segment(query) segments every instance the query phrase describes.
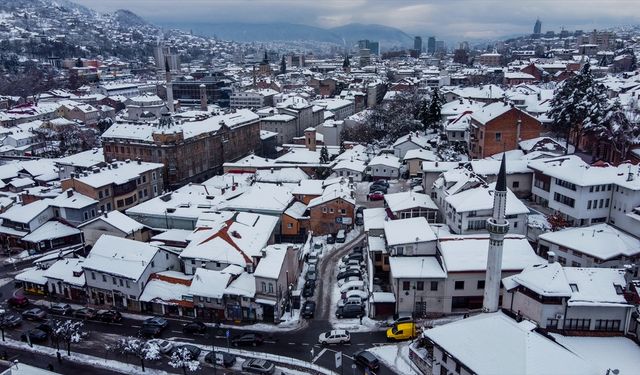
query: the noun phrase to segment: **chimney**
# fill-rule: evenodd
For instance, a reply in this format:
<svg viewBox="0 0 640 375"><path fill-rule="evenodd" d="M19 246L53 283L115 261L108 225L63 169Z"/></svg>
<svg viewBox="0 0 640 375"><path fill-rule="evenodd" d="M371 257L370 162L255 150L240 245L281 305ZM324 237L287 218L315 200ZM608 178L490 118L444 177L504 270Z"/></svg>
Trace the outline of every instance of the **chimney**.
<svg viewBox="0 0 640 375"><path fill-rule="evenodd" d="M67 189L67 197L69 197L73 196L73 189L69 189L68 191Z"/></svg>
<svg viewBox="0 0 640 375"><path fill-rule="evenodd" d="M548 263L550 264L555 263L556 259L556 255L555 252L551 251L548 251L547 255Z"/></svg>
<svg viewBox="0 0 640 375"><path fill-rule="evenodd" d="M316 151L316 130L312 128L307 128L304 132L305 136L305 140L307 148L311 151Z"/></svg>
<svg viewBox="0 0 640 375"><path fill-rule="evenodd" d="M632 168L630 165L628 168L628 174L627 181L629 182L634 180L634 173L632 172Z"/></svg>
<svg viewBox="0 0 640 375"><path fill-rule="evenodd" d="M103 214L105 218L108 218L108 213L106 209Z"/></svg>
<svg viewBox="0 0 640 375"><path fill-rule="evenodd" d="M521 142L521 126L522 122L520 118L519 117L517 121L516 136L516 149L519 145L520 140ZM504 154L503 157L505 157Z"/></svg>
<svg viewBox="0 0 640 375"><path fill-rule="evenodd" d="M140 165L141 165L141 159L139 158L137 158L137 164Z"/></svg>
<svg viewBox="0 0 640 375"><path fill-rule="evenodd" d="M208 109L208 100L207 95L206 88L205 84L201 84L199 87L200 97L200 107L201 111L205 111L205 113Z"/></svg>

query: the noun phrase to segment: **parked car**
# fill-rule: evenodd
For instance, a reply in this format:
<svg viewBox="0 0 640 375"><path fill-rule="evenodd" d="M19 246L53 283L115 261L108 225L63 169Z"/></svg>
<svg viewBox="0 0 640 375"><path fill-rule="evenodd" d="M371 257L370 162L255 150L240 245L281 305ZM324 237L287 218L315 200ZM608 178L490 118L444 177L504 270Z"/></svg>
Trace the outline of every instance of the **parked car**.
<svg viewBox="0 0 640 375"><path fill-rule="evenodd" d="M308 271L305 276L305 279L308 280L313 280L313 281L317 280L317 272L313 271Z"/></svg>
<svg viewBox="0 0 640 375"><path fill-rule="evenodd" d="M369 199L369 200L374 201L383 200L385 192L384 194L382 191L377 191L373 192L368 195Z"/></svg>
<svg viewBox="0 0 640 375"><path fill-rule="evenodd" d="M379 360L371 353L365 350L358 352L354 354L353 358L357 365L369 368L369 370L376 371L379 369Z"/></svg>
<svg viewBox="0 0 640 375"><path fill-rule="evenodd" d="M51 334L54 330L54 322L49 320L41 323L36 326L35 329L38 329L43 331L47 333L47 334Z"/></svg>
<svg viewBox="0 0 640 375"><path fill-rule="evenodd" d="M310 265L317 265L319 259L317 255L313 254L309 254L307 258L307 263Z"/></svg>
<svg viewBox="0 0 640 375"><path fill-rule="evenodd" d="M264 340L261 334L255 333L244 333L232 339L232 344L237 347L238 346L248 346L246 345L256 346L262 344Z"/></svg>
<svg viewBox="0 0 640 375"><path fill-rule="evenodd" d="M412 178L410 181L410 187L412 188L418 186L420 186L422 183L422 179L420 178Z"/></svg>
<svg viewBox="0 0 640 375"><path fill-rule="evenodd" d="M359 206L358 208L357 206L356 212L356 216L357 218L358 214L362 215L364 210L367 208L364 206Z"/></svg>
<svg viewBox="0 0 640 375"><path fill-rule="evenodd" d="M76 310L74 313L73 311L73 316L77 318L86 320L87 319L95 319L97 314L97 311L92 308L87 307Z"/></svg>
<svg viewBox="0 0 640 375"><path fill-rule="evenodd" d="M314 250L319 251L321 251L323 247L323 243L319 241L315 241L313 246Z"/></svg>
<svg viewBox="0 0 640 375"><path fill-rule="evenodd" d="M193 360L197 360L200 355L201 351L201 350L198 346L187 344L183 344L185 345L176 346L172 351L172 353L185 349L188 351L189 355L189 359Z"/></svg>
<svg viewBox="0 0 640 375"><path fill-rule="evenodd" d="M171 352L174 346L172 342L170 341L159 339L152 339L147 342L157 345L160 352L164 354L167 354Z"/></svg>
<svg viewBox="0 0 640 375"><path fill-rule="evenodd" d="M355 220L355 224L359 226L364 225L364 221L363 216L356 216Z"/></svg>
<svg viewBox="0 0 640 375"><path fill-rule="evenodd" d="M350 335L348 331L344 330L331 330L331 331L320 334L318 340L319 344L323 345L332 344L345 344L350 342Z"/></svg>
<svg viewBox="0 0 640 375"><path fill-rule="evenodd" d="M70 315L74 312L73 311L72 307L68 304L62 303L57 303L52 305L49 309L50 313L60 315Z"/></svg>
<svg viewBox="0 0 640 375"><path fill-rule="evenodd" d="M301 313L302 316L307 319L310 319L314 318L316 306L316 303L313 301L305 301L302 308Z"/></svg>
<svg viewBox="0 0 640 375"><path fill-rule="evenodd" d="M307 280L305 283L302 293L302 296L305 298L313 297L315 290L315 281L311 280Z"/></svg>
<svg viewBox="0 0 640 375"><path fill-rule="evenodd" d="M123 319L122 315L120 312L113 310L100 310L96 312L96 319L100 320L104 322L117 323L122 321Z"/></svg>
<svg viewBox="0 0 640 375"><path fill-rule="evenodd" d="M331 234L330 234L328 235L327 236L326 243L329 244L335 244L336 240L336 239L335 235Z"/></svg>
<svg viewBox="0 0 640 375"><path fill-rule="evenodd" d="M350 282L357 281L362 281L362 280L361 276L350 276L338 280L337 283L339 287Z"/></svg>
<svg viewBox="0 0 640 375"><path fill-rule="evenodd" d="M215 352L215 364L227 368L231 367L235 364L236 360L236 356L232 354L223 352ZM204 358L205 362L214 364L213 358L214 352L212 351L206 354Z"/></svg>
<svg viewBox="0 0 640 375"><path fill-rule="evenodd" d="M417 337L417 328L415 323L404 323L398 324L388 329L386 333L387 340L394 341L409 340Z"/></svg>
<svg viewBox="0 0 640 375"><path fill-rule="evenodd" d="M162 328L158 326L152 325L142 325L139 331L139 336L147 338L154 338L160 335L162 331Z"/></svg>
<svg viewBox="0 0 640 375"><path fill-rule="evenodd" d="M343 256L342 260L343 262L347 262L350 260L357 260L361 262L365 259L361 253L350 253L344 256Z"/></svg>
<svg viewBox="0 0 640 375"><path fill-rule="evenodd" d="M21 334L21 340L24 341L28 341L34 343L40 342L44 342L48 339L48 334L44 331L37 329L31 329Z"/></svg>
<svg viewBox="0 0 640 375"><path fill-rule="evenodd" d="M317 272L317 263L315 264L309 264L307 270L309 272Z"/></svg>
<svg viewBox="0 0 640 375"><path fill-rule="evenodd" d="M351 290L364 290L364 281L360 280L354 280L356 281L351 281L347 283L346 283L340 287L340 293L344 293Z"/></svg>
<svg viewBox="0 0 640 375"><path fill-rule="evenodd" d="M336 242L339 243L344 243L346 240L346 231L342 229L340 230L339 230L336 236Z"/></svg>
<svg viewBox="0 0 640 375"><path fill-rule="evenodd" d="M346 268L351 266L360 267L362 266L362 262L356 259L350 259L346 262L340 261L339 266L340 269Z"/></svg>
<svg viewBox="0 0 640 375"><path fill-rule="evenodd" d="M152 317L147 319L143 321L143 326L157 326L163 329L167 327L169 324L168 320L165 319L161 317Z"/></svg>
<svg viewBox="0 0 640 375"><path fill-rule="evenodd" d="M383 186L387 188L390 186L388 181L384 179L378 179L371 184L374 185L378 185Z"/></svg>
<svg viewBox="0 0 640 375"><path fill-rule="evenodd" d="M1 320L3 325L8 328L12 328L16 327L20 325L22 321L22 319L20 316L12 314L7 314L3 315Z"/></svg>
<svg viewBox="0 0 640 375"><path fill-rule="evenodd" d="M411 314L394 314L393 317L393 321L389 322L388 326L391 327L398 325L398 324L407 323L413 322L413 318Z"/></svg>
<svg viewBox="0 0 640 375"><path fill-rule="evenodd" d="M10 297L7 301L8 306L16 308L21 308L25 307L29 304L29 300L24 296L12 296L14 297Z"/></svg>
<svg viewBox="0 0 640 375"><path fill-rule="evenodd" d="M344 307L340 307L337 309L335 314L337 318L341 319L344 318L359 318L361 317L365 314L361 305L345 305Z"/></svg>
<svg viewBox="0 0 640 375"><path fill-rule="evenodd" d="M346 305L354 305L363 306L363 300L359 297L355 297L345 298L338 301L337 306L338 307L343 307Z"/></svg>
<svg viewBox="0 0 640 375"><path fill-rule="evenodd" d="M347 270L339 272L337 276L337 280L346 279L344 278L353 277L361 277L362 275L361 271L358 269L354 269L356 270L350 269L352 270Z"/></svg>
<svg viewBox="0 0 640 375"><path fill-rule="evenodd" d="M273 374L275 371L275 364L267 360L261 359L248 359L243 362L242 367L243 371L258 374Z"/></svg>
<svg viewBox="0 0 640 375"><path fill-rule="evenodd" d="M206 332L207 328L207 326L203 323L199 321L195 321L184 324L182 329L184 333L191 333L191 334L195 333L202 334Z"/></svg>
<svg viewBox="0 0 640 375"><path fill-rule="evenodd" d="M32 308L27 310L22 313L22 318L26 320L32 320L37 321L42 320L46 317L46 313L43 309L39 308Z"/></svg>
<svg viewBox="0 0 640 375"><path fill-rule="evenodd" d="M342 293L342 298L348 298L357 297L364 301L368 300L368 293L362 290L351 290L344 293Z"/></svg>

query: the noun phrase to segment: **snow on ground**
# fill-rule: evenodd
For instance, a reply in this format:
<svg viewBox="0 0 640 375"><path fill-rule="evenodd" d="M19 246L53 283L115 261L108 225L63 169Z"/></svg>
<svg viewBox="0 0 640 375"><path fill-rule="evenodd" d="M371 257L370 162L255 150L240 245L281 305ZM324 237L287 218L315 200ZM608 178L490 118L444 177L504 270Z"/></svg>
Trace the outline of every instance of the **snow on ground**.
<svg viewBox="0 0 640 375"><path fill-rule="evenodd" d="M410 375L419 375L419 373L412 368L409 356L409 346L410 342L405 342L403 343L379 346L367 349L370 352L378 357L383 363L397 374Z"/></svg>
<svg viewBox="0 0 640 375"><path fill-rule="evenodd" d="M135 365L88 355L76 352L72 352L72 356L67 356L65 351L62 358L65 360L111 370L123 374L139 374L164 375L169 373L164 371L148 368L147 367L144 373L140 367ZM5 346L51 356L52 360L54 360L56 356L56 349L50 347L35 345L31 347L26 343L7 338L3 343Z"/></svg>
<svg viewBox="0 0 640 375"><path fill-rule="evenodd" d="M30 259L34 259L39 257L43 255L44 254L29 255L29 252L25 250L17 254L6 257L3 262L6 264L11 264L25 260Z"/></svg>
<svg viewBox="0 0 640 375"><path fill-rule="evenodd" d="M637 374L640 368L640 347L631 340L623 337L594 337L564 336L557 334L552 334L556 341L599 368L602 374L609 373L608 370L619 370L619 375L632 374Z"/></svg>
<svg viewBox="0 0 640 375"><path fill-rule="evenodd" d="M332 329L344 329L353 332L367 332L383 330L386 328L381 326L381 323L368 317L368 304L365 303L365 315L362 319L362 325L359 319L339 319L334 315L337 308L337 303L341 298L341 294L337 282L332 281L333 282L331 294L331 300L329 321L332 326ZM335 278L334 273L330 277Z"/></svg>
<svg viewBox="0 0 640 375"><path fill-rule="evenodd" d="M13 282L15 280L12 278L3 278L1 279L0 280L0 287L2 287Z"/></svg>

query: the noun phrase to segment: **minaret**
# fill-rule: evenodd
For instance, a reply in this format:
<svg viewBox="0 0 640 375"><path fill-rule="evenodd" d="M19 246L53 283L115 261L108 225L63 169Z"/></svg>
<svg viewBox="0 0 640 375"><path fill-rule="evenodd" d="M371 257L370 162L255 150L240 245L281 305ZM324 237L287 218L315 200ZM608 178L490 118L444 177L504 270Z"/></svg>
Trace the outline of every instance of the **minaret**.
<svg viewBox="0 0 640 375"><path fill-rule="evenodd" d="M483 304L483 312L496 312L499 308L500 287L502 275L502 262L503 244L504 238L509 229L509 224L505 217L507 188L506 185L506 155L503 154L500 169L495 187L492 218L487 219L487 228L490 235L487 264Z"/></svg>
<svg viewBox="0 0 640 375"><path fill-rule="evenodd" d="M206 86L205 84L201 84L199 87L200 97L200 110L206 112L208 109L208 101L207 97Z"/></svg>
<svg viewBox="0 0 640 375"><path fill-rule="evenodd" d="M165 59L165 69L166 89L167 103L170 113L174 113L174 103L172 87L172 80L171 71L168 59Z"/></svg>

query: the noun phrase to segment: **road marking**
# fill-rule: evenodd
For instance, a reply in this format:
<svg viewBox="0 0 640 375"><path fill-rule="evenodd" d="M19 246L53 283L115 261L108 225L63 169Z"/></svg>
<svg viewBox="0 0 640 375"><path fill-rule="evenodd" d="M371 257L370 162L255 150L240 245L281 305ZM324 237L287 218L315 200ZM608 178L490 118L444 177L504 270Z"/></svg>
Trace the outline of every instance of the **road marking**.
<svg viewBox="0 0 640 375"><path fill-rule="evenodd" d="M165 340L170 341L179 341L183 340L190 341L194 341L196 340L192 338L180 337L170 337Z"/></svg>
<svg viewBox="0 0 640 375"><path fill-rule="evenodd" d="M181 331L173 330L170 332L175 333L183 333Z"/></svg>
<svg viewBox="0 0 640 375"><path fill-rule="evenodd" d="M303 346L307 346L310 344L306 343L302 343Z"/></svg>
<svg viewBox="0 0 640 375"><path fill-rule="evenodd" d="M364 346L366 344L364 343L359 343L355 345L361 346Z"/></svg>
<svg viewBox="0 0 640 375"><path fill-rule="evenodd" d="M311 362L314 363L328 350L325 348L323 348L312 360Z"/></svg>
<svg viewBox="0 0 640 375"><path fill-rule="evenodd" d="M291 345L296 345L296 343L289 342L288 344Z"/></svg>
<svg viewBox="0 0 640 375"><path fill-rule="evenodd" d="M262 342L270 344L276 344L276 341L274 341L270 340L272 341L266 340Z"/></svg>
<svg viewBox="0 0 640 375"><path fill-rule="evenodd" d="M137 325L133 325L130 327L135 328L141 328L141 326Z"/></svg>

